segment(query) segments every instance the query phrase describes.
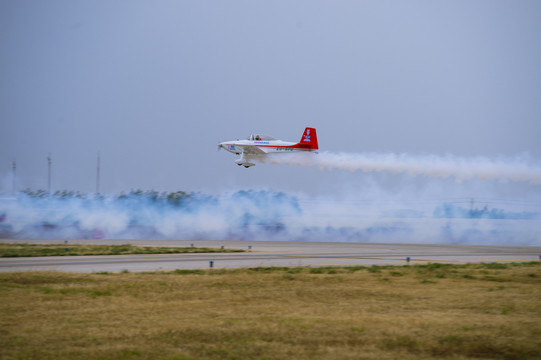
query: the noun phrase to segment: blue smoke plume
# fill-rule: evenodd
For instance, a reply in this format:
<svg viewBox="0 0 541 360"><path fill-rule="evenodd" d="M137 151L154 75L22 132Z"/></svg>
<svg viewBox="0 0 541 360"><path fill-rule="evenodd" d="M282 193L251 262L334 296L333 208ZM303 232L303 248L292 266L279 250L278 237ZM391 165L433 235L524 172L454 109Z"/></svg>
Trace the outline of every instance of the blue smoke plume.
<svg viewBox="0 0 541 360"><path fill-rule="evenodd" d="M164 193L138 190L115 195L102 195L59 192L50 195L43 191L28 191L10 195L0 195L0 238L59 238L160 239L205 240L339 241L407 243L483 244L502 245L541 245L541 219L539 206L530 211L516 210L511 206L496 207L481 203L464 206L457 202L441 201L387 204L383 201L343 201L314 198L266 190L253 190L211 195L181 192Z"/></svg>

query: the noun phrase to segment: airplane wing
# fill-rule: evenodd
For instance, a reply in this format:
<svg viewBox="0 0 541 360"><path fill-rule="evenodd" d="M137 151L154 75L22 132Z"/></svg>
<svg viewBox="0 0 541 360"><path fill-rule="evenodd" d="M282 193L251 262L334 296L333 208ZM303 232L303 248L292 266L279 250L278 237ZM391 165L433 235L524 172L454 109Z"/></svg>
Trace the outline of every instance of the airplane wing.
<svg viewBox="0 0 541 360"><path fill-rule="evenodd" d="M264 155L267 153L258 147L253 145L244 145L243 147L243 151L245 155Z"/></svg>

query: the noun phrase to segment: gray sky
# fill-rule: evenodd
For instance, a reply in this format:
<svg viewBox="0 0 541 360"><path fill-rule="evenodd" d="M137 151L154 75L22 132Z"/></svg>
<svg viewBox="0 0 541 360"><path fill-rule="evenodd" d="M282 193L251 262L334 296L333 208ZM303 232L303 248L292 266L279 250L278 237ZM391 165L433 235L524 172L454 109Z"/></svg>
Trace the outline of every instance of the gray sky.
<svg viewBox="0 0 541 360"><path fill-rule="evenodd" d="M52 190L95 191L96 154L101 151L101 192L118 192L132 189L211 192L247 188L324 192L338 190L373 174L262 164L248 170L234 165L235 155L216 151L216 143L259 132L292 141L299 140L305 126L317 127L320 149L336 152L376 152L497 157L529 152L534 159L541 159L541 1L533 1L180 1L150 1L0 0L0 191L11 191L11 163L17 159L18 188L47 189L47 154L53 158ZM404 181L403 177L382 179L386 182Z"/></svg>

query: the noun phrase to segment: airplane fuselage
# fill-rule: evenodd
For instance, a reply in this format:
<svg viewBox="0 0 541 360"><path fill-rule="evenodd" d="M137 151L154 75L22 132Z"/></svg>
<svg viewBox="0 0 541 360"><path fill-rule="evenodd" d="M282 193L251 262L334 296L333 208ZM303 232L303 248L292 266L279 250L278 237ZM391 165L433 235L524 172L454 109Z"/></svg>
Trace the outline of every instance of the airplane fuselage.
<svg viewBox="0 0 541 360"><path fill-rule="evenodd" d="M271 141L258 141L242 140L238 140L234 141L223 142L219 144L222 148L230 152L234 153L238 155L242 153L245 146L254 146L266 153L276 152L305 150L309 151L310 149L295 148L296 143L292 142L287 142L279 140Z"/></svg>

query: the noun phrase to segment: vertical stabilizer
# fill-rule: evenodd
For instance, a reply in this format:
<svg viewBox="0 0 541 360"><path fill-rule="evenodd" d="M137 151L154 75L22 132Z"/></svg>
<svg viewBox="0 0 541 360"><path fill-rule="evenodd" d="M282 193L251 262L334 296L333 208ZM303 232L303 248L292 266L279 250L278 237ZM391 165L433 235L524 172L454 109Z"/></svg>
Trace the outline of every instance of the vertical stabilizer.
<svg viewBox="0 0 541 360"><path fill-rule="evenodd" d="M309 150L317 150L318 148L318 144L316 130L317 129L308 127L304 130L304 132L299 143L298 142L299 147L311 149Z"/></svg>

